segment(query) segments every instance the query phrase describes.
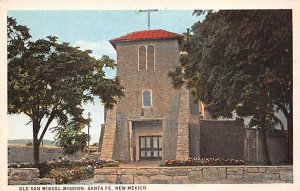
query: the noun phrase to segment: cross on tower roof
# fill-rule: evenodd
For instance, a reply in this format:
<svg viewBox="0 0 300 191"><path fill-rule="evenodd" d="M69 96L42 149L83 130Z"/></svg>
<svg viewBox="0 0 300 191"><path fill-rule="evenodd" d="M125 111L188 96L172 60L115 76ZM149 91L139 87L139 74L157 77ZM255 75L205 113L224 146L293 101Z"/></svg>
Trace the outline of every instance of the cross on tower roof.
<svg viewBox="0 0 300 191"><path fill-rule="evenodd" d="M150 12L156 12L159 10L155 9L147 9L145 10L139 10L139 12L147 12L148 14L148 30L150 30Z"/></svg>

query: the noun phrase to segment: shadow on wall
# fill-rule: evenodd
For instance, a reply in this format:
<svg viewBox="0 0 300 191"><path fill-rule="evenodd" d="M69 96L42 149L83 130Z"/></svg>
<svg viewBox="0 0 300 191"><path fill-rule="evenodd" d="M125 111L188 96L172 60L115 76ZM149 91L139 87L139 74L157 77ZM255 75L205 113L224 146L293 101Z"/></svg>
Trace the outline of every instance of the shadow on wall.
<svg viewBox="0 0 300 191"><path fill-rule="evenodd" d="M229 158L245 160L246 164L260 164L264 161L264 157L262 153L262 144L260 133L255 129L248 129L244 127L244 122L240 119L232 121L208 120L200 120L200 147L201 157ZM270 158L273 165L280 164L287 164L288 160L287 151L287 142L285 137L269 133L268 135L267 142L269 150Z"/></svg>
<svg viewBox="0 0 300 191"><path fill-rule="evenodd" d="M249 164L261 164L265 160L265 156L263 155L262 146L262 141L261 134L258 130L254 129L246 129L245 132L244 146L245 152L244 150L245 161ZM288 148L287 140L283 135L279 135L273 132L274 133L268 133L267 136L267 143L271 162L273 165L280 164L288 164L288 152L287 154Z"/></svg>

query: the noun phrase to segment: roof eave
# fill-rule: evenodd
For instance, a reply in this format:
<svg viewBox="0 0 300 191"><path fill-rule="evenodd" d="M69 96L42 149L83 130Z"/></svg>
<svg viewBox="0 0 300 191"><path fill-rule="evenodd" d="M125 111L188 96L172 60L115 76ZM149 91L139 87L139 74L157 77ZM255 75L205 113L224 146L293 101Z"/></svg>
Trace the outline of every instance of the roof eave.
<svg viewBox="0 0 300 191"><path fill-rule="evenodd" d="M113 39L109 41L116 50L116 43L131 42L146 41L150 41L155 40L153 41L162 40L176 40L180 41L181 40L183 36L179 36L181 37L164 38L153 38L149 39L151 38L145 39L138 39L122 40L117 40Z"/></svg>
<svg viewBox="0 0 300 191"><path fill-rule="evenodd" d="M116 50L116 45L115 41L112 40L114 39L108 41L111 43L115 50Z"/></svg>

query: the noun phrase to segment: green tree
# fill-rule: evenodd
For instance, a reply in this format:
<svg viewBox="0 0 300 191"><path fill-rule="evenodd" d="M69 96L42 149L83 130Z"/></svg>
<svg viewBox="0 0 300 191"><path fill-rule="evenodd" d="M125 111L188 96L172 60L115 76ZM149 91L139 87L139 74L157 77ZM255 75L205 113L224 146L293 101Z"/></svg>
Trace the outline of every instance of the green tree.
<svg viewBox="0 0 300 191"><path fill-rule="evenodd" d="M64 151L65 154L73 154L77 152L78 151L83 151L87 146L87 142L90 138L86 133L82 132L83 128L85 127L86 123L85 121L80 122L78 121L70 120L67 124L61 125L58 126L53 128L53 130L56 134L55 138L58 145L62 147Z"/></svg>
<svg viewBox="0 0 300 191"><path fill-rule="evenodd" d="M292 54L293 50L292 43L292 10L240 10L228 11L222 10L220 11L195 11L194 14L199 15L206 14L206 18L202 22L198 22L193 25L191 32L185 33L181 46L181 64L176 70L169 73L174 86L178 88L185 84L190 88L193 94L206 105L207 108L214 117L232 117L234 113L241 117L251 117L249 127L257 126L262 132L263 140L263 148L266 158L266 164L270 164L266 138L266 131L281 120L274 114L279 111L283 112L287 120L289 153L290 164L293 160L293 108L292 95L293 89L292 72L293 58Z"/></svg>
<svg viewBox="0 0 300 191"><path fill-rule="evenodd" d="M42 140L51 123L56 120L60 127L64 126L68 126L73 122L81 124L86 124L87 120L82 117L83 110L82 105L89 102L93 102L95 96L99 96L106 108L112 108L116 102L117 98L123 96L123 92L119 82L118 78L110 79L106 78L103 68L107 67L114 68L116 65L114 61L107 56L103 56L100 60L90 56L91 50L82 51L77 47L70 46L69 43L59 43L56 37L50 36L45 39L41 39L34 41L30 41L30 37L29 30L26 26L18 25L15 19L8 17L7 23L8 73L8 114L14 114L23 113L30 117L33 127L34 163L39 162L39 147Z"/></svg>

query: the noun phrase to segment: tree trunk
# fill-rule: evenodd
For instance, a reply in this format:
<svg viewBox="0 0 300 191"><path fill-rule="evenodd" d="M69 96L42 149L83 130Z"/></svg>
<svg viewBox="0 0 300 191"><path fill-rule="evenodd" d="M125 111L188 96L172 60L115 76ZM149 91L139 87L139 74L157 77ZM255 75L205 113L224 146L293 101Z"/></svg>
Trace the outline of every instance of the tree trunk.
<svg viewBox="0 0 300 191"><path fill-rule="evenodd" d="M263 87L262 92L262 99L261 116L261 121L260 125L261 127L262 145L262 153L264 157L264 164L267 165L271 165L271 163L270 159L268 146L267 141L267 132L268 128L267 126L267 122L268 104L268 93L265 87L264 89Z"/></svg>
<svg viewBox="0 0 300 191"><path fill-rule="evenodd" d="M270 159L268 146L267 141L266 130L267 132L266 128L262 128L261 130L263 131L261 131L262 135L262 153L264 157L264 164L267 165L271 165L271 161Z"/></svg>
<svg viewBox="0 0 300 191"><path fill-rule="evenodd" d="M34 164L40 163L39 162L39 147L40 145L38 140L39 124L37 122L33 122L33 142L34 158Z"/></svg>
<svg viewBox="0 0 300 191"><path fill-rule="evenodd" d="M289 164L293 165L293 115L292 110L287 119L287 123L288 137L288 154Z"/></svg>

